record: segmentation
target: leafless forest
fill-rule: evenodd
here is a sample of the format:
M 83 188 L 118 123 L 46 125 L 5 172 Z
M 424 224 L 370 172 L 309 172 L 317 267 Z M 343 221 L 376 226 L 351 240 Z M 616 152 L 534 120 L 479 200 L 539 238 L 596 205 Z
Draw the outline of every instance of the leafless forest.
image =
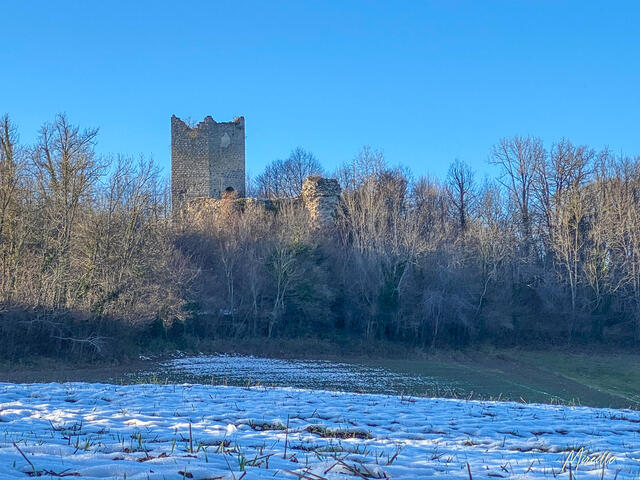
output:
M 534 136 L 499 139 L 487 157 L 501 172 L 496 179 L 482 179 L 465 163 L 454 160 L 445 179 L 415 178 L 405 169 L 388 165 L 382 154 L 367 147 L 335 172 L 325 172 L 312 154 L 296 148 L 286 160 L 275 161 L 248 184 L 249 195 L 273 200 L 268 208 L 262 203 L 227 198 L 213 214 L 171 215 L 168 186 L 158 168 L 148 158 L 102 157 L 94 152 L 98 130 L 75 127 L 64 115 L 44 124 L 34 145 L 21 145 L 16 128 L 6 115 L 0 122 L 0 356 L 14 360 L 28 355 L 113 356 L 150 347 L 207 338 L 288 337 L 356 338 L 396 341 L 427 349 L 489 343 L 500 345 L 587 344 L 633 346 L 640 342 L 640 157 L 626 157 L 561 140 L 551 145 Z M 339 178 L 344 196 L 333 230 L 320 231 L 310 228 L 306 210 L 293 200 L 307 175 L 321 173 Z

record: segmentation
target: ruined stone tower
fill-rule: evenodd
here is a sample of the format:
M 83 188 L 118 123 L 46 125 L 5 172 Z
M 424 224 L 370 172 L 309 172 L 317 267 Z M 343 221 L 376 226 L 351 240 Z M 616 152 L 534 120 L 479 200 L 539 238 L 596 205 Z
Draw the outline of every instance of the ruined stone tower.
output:
M 181 206 L 188 200 L 203 197 L 221 198 L 222 193 L 234 191 L 242 198 L 245 194 L 245 117 L 239 117 L 231 122 L 217 122 L 209 115 L 195 127 L 191 128 L 174 114 L 171 119 L 171 159 L 172 203 L 174 208 Z
M 332 226 L 334 224 L 336 212 L 341 198 L 341 187 L 336 179 L 325 178 L 318 176 L 310 176 L 305 179 L 302 186 L 301 198 L 310 215 L 311 224 L 316 227 L 325 228 Z

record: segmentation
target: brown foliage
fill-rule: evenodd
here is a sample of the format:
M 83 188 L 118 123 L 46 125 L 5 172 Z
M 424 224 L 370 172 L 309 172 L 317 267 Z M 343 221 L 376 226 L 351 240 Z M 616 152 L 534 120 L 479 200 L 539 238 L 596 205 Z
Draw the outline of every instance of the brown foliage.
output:
M 271 165 L 259 179 L 259 187 L 267 200 L 239 199 L 230 192 L 220 201 L 202 199 L 175 215 L 170 215 L 167 188 L 151 160 L 97 157 L 93 148 L 98 131 L 78 129 L 62 115 L 43 127 L 34 147 L 22 147 L 8 116 L 0 124 L 0 311 L 22 313 L 2 316 L 2 330 L 15 339 L 26 333 L 70 348 L 97 351 L 113 334 L 116 322 L 145 331 L 160 323 L 162 332 L 202 337 L 223 336 L 354 336 L 397 340 L 420 346 L 459 345 L 480 339 L 509 344 L 533 341 L 640 341 L 640 158 L 617 157 L 563 140 L 546 149 L 540 139 L 525 137 L 502 139 L 492 151 L 491 161 L 501 169 L 499 181 L 477 184 L 468 165 L 454 161 L 445 181 L 411 177 L 406 169 L 389 167 L 381 153 L 367 148 L 335 173 L 344 191 L 333 228 L 310 229 L 309 214 L 297 197 L 304 176 L 321 170 L 315 157 L 297 149 L 287 161 Z M 65 324 L 64 314 L 72 312 L 74 321 Z

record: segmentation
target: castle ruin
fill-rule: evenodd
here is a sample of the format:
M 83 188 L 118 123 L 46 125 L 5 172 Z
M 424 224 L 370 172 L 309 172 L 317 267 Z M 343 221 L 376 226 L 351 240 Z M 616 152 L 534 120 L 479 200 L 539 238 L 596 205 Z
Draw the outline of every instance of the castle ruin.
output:
M 202 213 L 221 199 L 241 197 L 245 197 L 245 117 L 239 117 L 231 122 L 216 122 L 210 115 L 193 128 L 173 114 L 171 118 L 171 172 L 172 208 L 177 212 L 188 206 Z M 317 176 L 307 177 L 304 182 L 300 199 L 309 212 L 312 224 L 321 228 L 328 227 L 332 222 L 340 200 L 341 190 L 338 181 Z
M 209 115 L 195 127 L 190 127 L 174 114 L 171 118 L 171 159 L 172 203 L 175 209 L 192 199 L 204 197 L 220 199 L 223 193 L 233 191 L 240 197 L 245 196 L 245 117 L 239 117 L 231 122 L 217 122 Z
M 325 178 L 318 176 L 311 176 L 306 178 L 303 184 L 301 196 L 303 203 L 309 212 L 311 223 L 319 227 L 329 227 L 334 220 L 335 213 L 339 204 L 341 193 L 341 187 L 336 179 Z

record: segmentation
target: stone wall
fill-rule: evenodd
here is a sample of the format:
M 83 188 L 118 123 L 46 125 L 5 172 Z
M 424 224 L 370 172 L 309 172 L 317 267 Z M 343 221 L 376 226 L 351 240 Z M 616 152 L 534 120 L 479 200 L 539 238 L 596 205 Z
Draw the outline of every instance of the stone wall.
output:
M 182 205 L 192 199 L 204 197 L 220 198 L 224 191 L 232 189 L 242 198 L 245 194 L 245 124 L 244 117 L 239 117 L 231 122 L 217 122 L 209 115 L 193 129 L 179 118 L 173 115 L 171 119 L 171 154 L 172 200 L 174 206 Z
M 335 214 L 339 204 L 341 195 L 341 187 L 336 179 L 325 178 L 318 176 L 309 176 L 303 183 L 301 196 L 305 206 L 309 212 L 311 221 L 314 226 L 324 228 L 332 225 L 335 220 Z
M 223 193 L 222 199 L 203 197 L 188 199 L 184 204 L 185 208 L 180 211 L 182 218 L 192 225 L 205 224 L 221 215 L 240 214 L 249 206 L 258 206 L 266 211 L 277 212 L 283 203 L 304 207 L 309 213 L 310 227 L 316 229 L 331 229 L 335 224 L 336 213 L 341 200 L 341 188 L 337 180 L 315 176 L 304 180 L 301 197 L 279 199 L 237 198 L 235 194 Z
M 193 217 L 196 212 L 202 216 L 213 215 L 220 208 L 219 199 L 224 198 L 231 200 L 245 197 L 245 124 L 244 117 L 239 117 L 231 122 L 217 122 L 209 115 L 195 127 L 191 127 L 173 114 L 171 120 L 171 159 L 172 203 L 175 213 L 185 209 L 185 213 Z M 304 181 L 300 199 L 309 212 L 311 223 L 316 227 L 326 227 L 332 224 L 340 201 L 341 189 L 337 180 L 313 175 Z M 252 200 L 263 203 L 266 208 L 276 208 L 269 200 Z M 245 205 L 241 200 L 236 206 Z

